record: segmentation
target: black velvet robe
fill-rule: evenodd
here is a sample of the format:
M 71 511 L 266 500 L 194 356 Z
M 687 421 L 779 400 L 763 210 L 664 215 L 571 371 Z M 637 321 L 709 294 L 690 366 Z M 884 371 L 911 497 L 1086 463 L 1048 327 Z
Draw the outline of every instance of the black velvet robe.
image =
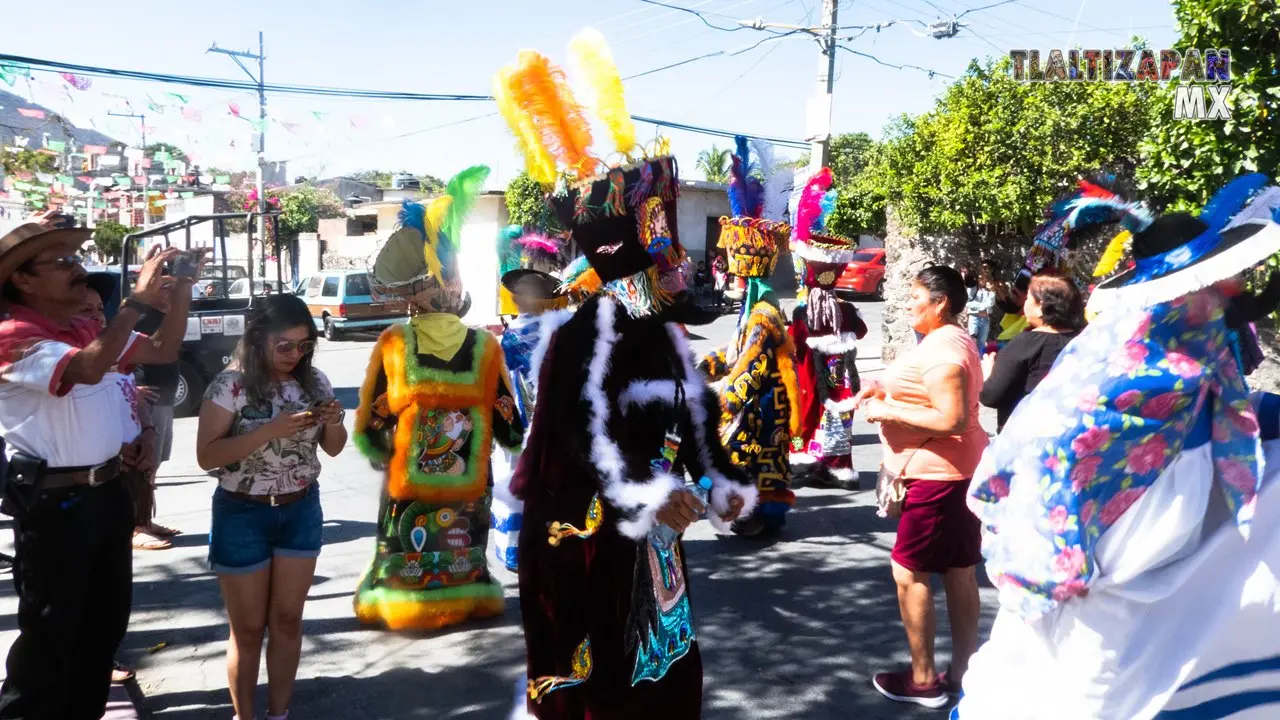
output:
M 538 404 L 527 444 L 518 464 L 511 489 L 525 502 L 519 574 L 522 615 L 528 651 L 528 678 L 571 677 L 573 652 L 587 636 L 591 642 L 593 667 L 585 683 L 559 688 L 527 706 L 540 720 L 605 720 L 660 717 L 671 720 L 701 717 L 702 667 L 696 644 L 658 680 L 630 683 L 636 655 L 627 642 L 638 558 L 668 490 L 650 465 L 659 456 L 667 431 L 677 422 L 681 439 L 677 460 L 694 479 L 705 475 L 713 480 L 712 509 L 725 510 L 730 496 L 742 497 L 749 513 L 756 500 L 756 490 L 731 462 L 718 440 L 719 403 L 695 369 L 681 327 L 628 316 L 615 301 L 602 296 L 589 301 L 549 339 L 540 371 Z M 589 504 L 598 493 L 603 505 L 603 523 L 588 538 L 567 537 L 554 546 L 548 543 L 548 526 L 557 521 L 584 528 Z M 685 399 L 676 401 L 681 387 Z

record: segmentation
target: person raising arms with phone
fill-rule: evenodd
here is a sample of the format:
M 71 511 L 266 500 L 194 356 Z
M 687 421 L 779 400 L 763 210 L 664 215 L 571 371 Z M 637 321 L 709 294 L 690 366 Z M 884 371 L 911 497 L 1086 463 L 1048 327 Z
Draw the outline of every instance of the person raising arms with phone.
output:
M 197 462 L 220 481 L 212 500 L 209 563 L 218 577 L 230 625 L 227 665 L 228 681 L 237 718 L 254 718 L 254 697 L 265 630 L 270 632 L 266 650 L 269 692 L 268 719 L 286 718 L 301 650 L 303 606 L 309 591 L 321 545 L 322 512 L 317 481 L 321 468 L 316 448 L 336 457 L 346 443 L 345 415 L 326 376 L 312 365 L 317 333 L 304 301 L 293 295 L 269 295 L 251 317 L 232 365 L 211 382 L 201 408 L 197 438 Z
M 107 377 L 114 367 L 126 374 L 135 363 L 176 361 L 186 323 L 190 283 L 164 275 L 163 267 L 177 251 L 154 251 L 141 269 L 132 295 L 104 328 L 80 316 L 89 281 L 78 252 L 92 231 L 75 227 L 73 217 L 47 215 L 0 235 L 0 277 L 7 314 L 0 322 L 0 433 L 7 446 L 4 456 L 8 466 L 2 510 L 14 516 L 16 544 L 14 578 L 19 601 L 17 620 L 19 635 L 9 651 L 6 678 L 0 690 L 0 718 L 99 718 L 105 710 L 115 653 L 125 633 L 131 608 L 133 505 L 128 489 L 121 480 L 124 423 L 102 423 L 102 418 L 124 418 L 131 412 L 126 398 Z M 172 311 L 152 337 L 134 331 L 140 316 L 169 294 Z

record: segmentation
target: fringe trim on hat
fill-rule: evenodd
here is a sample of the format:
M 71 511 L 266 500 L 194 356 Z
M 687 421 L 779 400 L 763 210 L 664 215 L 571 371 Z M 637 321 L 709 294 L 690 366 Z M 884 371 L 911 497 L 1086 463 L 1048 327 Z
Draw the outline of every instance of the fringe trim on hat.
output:
M 1256 234 L 1215 256 L 1168 275 L 1144 282 L 1112 288 L 1096 288 L 1090 297 L 1086 309 L 1092 313 L 1100 313 L 1112 307 L 1146 307 L 1171 301 L 1209 287 L 1235 276 L 1263 262 L 1280 251 L 1280 224 L 1266 221 L 1252 221 L 1246 224 L 1255 224 L 1264 226 Z
M 805 242 L 797 242 L 792 244 L 793 254 L 805 260 L 823 263 L 848 263 L 854 261 L 854 256 L 859 251 L 857 247 L 826 244 L 817 240 L 818 235 L 811 235 L 809 240 Z

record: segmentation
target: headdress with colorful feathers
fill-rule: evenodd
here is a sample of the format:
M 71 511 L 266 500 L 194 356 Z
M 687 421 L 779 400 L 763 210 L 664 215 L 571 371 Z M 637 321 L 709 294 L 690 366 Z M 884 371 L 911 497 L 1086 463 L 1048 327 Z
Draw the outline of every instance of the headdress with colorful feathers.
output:
M 720 217 L 721 230 L 717 247 L 726 251 L 729 274 L 739 278 L 767 278 L 775 269 L 779 251 L 791 229 L 786 223 L 764 219 L 765 184 L 749 174 L 751 167 L 750 147 L 747 138 L 738 135 L 735 140 L 736 152 L 732 156 L 729 187 L 727 192 L 733 217 Z M 748 313 L 748 303 L 743 302 L 743 311 Z
M 549 204 L 587 259 L 568 269 L 563 277 L 567 289 L 580 295 L 598 290 L 609 292 L 633 315 L 651 314 L 683 292 L 691 274 L 688 259 L 678 238 L 675 212 L 679 186 L 675 157 L 652 157 L 636 143 L 635 129 L 625 105 L 619 73 L 599 32 L 587 29 L 575 36 L 570 44 L 575 77 L 584 84 L 595 114 L 609 132 L 613 151 L 593 155 L 589 124 L 561 69 L 536 51 L 522 51 L 513 66 L 506 67 L 494 78 L 501 112 L 519 141 L 529 168 L 530 175 L 547 187 L 562 179 L 566 182 L 547 197 Z M 599 158 L 620 153 L 626 164 L 612 165 Z M 665 142 L 657 141 L 653 148 L 666 148 Z
M 457 261 L 463 224 L 489 173 L 487 166 L 474 166 L 463 171 L 450 180 L 445 194 L 435 199 L 428 205 L 405 200 L 398 214 L 400 227 L 379 249 L 371 264 L 371 289 L 375 296 L 408 297 L 420 309 L 426 311 L 448 311 L 461 306 L 463 296 Z

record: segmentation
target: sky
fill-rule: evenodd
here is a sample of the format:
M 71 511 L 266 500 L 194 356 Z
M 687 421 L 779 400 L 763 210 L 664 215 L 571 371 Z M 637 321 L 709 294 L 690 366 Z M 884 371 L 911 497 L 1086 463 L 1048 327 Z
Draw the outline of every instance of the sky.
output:
M 203 5 L 137 0 L 108 7 L 95 0 L 62 0 L 55 17 L 40 3 L 0 0 L 0 53 L 103 67 L 246 80 L 231 58 L 206 52 L 210 46 L 256 51 L 258 30 L 265 33 L 267 82 L 428 93 L 489 94 L 494 73 L 524 49 L 536 49 L 567 66 L 567 41 L 582 27 L 594 27 L 605 35 L 624 78 L 719 50 L 725 53 L 624 82 L 632 114 L 744 133 L 804 140 L 809 99 L 815 94 L 820 51 L 816 43 L 801 35 L 767 42 L 735 56 L 728 56 L 768 37 L 750 28 L 731 32 L 710 28 L 694 15 L 633 0 L 500 0 L 440 3 L 427 0 L 275 0 L 231 0 Z M 881 66 L 871 59 L 842 51 L 838 55 L 832 114 L 833 132 L 864 131 L 878 137 L 887 120 L 899 114 L 924 112 L 973 57 L 1003 56 L 1012 48 L 1124 47 L 1136 33 L 1158 48 L 1173 46 L 1176 36 L 1171 5 L 1160 0 L 1018 0 L 964 14 L 959 35 L 945 40 L 919 36 L 921 25 L 999 0 L 841 0 L 839 26 L 908 21 L 846 41 L 844 45 L 888 63 L 932 69 L 937 74 Z M 491 166 L 490 187 L 501 187 L 523 168 L 513 140 L 492 103 L 341 100 L 268 94 L 267 160 L 289 162 L 289 176 L 333 176 L 363 169 L 406 170 L 445 178 L 475 163 Z M 138 120 L 110 117 L 107 112 L 148 112 L 149 142 L 168 141 L 195 155 L 199 165 L 251 169 L 250 124 L 231 115 L 230 102 L 246 116 L 257 117 L 257 94 L 96 77 L 88 90 L 74 90 L 53 73 L 37 72 L 34 84 L 21 81 L 11 90 L 122 141 L 139 143 Z M 822 0 L 665 0 L 700 11 L 709 22 L 728 28 L 743 19 L 806 26 L 820 24 Z M 666 129 L 685 179 L 702 179 L 694 167 L 698 151 L 732 140 Z M 653 124 L 637 124 L 642 141 L 658 134 Z M 164 113 L 145 110 L 149 97 Z M 184 95 L 186 106 L 166 92 Z

